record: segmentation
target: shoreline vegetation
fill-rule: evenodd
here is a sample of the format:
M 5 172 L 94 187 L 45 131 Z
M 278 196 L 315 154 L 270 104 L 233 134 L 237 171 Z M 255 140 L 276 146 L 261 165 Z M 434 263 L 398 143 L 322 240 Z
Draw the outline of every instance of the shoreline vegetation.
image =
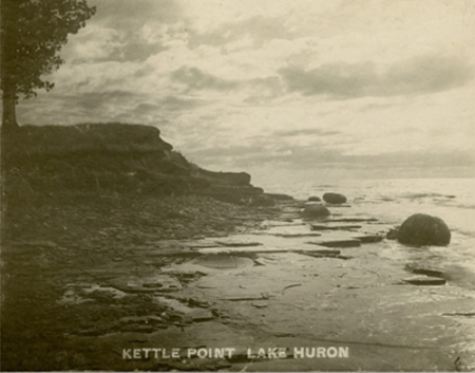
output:
M 399 350 L 389 331 L 384 343 L 371 341 L 357 330 L 351 338 L 343 336 L 358 324 L 354 318 L 365 311 L 355 293 L 365 299 L 369 276 L 380 283 L 365 303 L 372 309 L 374 300 L 386 296 L 385 286 L 393 287 L 400 297 L 412 297 L 416 287 L 444 285 L 447 279 L 443 271 L 414 263 L 390 271 L 392 278 L 384 279 L 368 260 L 359 259 L 362 247 L 373 248 L 390 238 L 386 234 L 395 228 L 368 216 L 351 216 L 350 205 L 322 203 L 317 196 L 308 201 L 297 201 L 283 194 L 270 194 L 251 184 L 251 176 L 245 173 L 213 172 L 192 164 L 159 137 L 160 132 L 153 127 L 119 124 L 83 125 L 69 127 L 24 127 L 2 136 L 2 290 L 1 367 L 3 371 L 72 370 L 241 371 L 254 361 L 245 351 L 264 351 L 261 356 L 266 366 L 254 365 L 253 370 L 453 370 L 454 353 L 414 346 Z M 233 359 L 185 358 L 163 360 L 126 358 L 137 349 L 148 350 L 150 346 L 165 349 L 209 349 L 232 348 L 236 350 Z M 287 344 L 286 351 L 316 345 L 323 351 L 349 351 L 345 359 L 322 359 L 316 367 L 311 359 L 297 359 L 299 365 L 289 364 L 290 359 L 267 359 L 266 351 L 269 346 L 279 351 Z M 348 302 L 349 314 L 331 312 L 329 294 L 318 300 L 314 313 L 301 313 L 299 299 L 287 298 L 300 291 L 310 300 L 316 292 L 344 292 L 337 302 Z M 341 331 L 342 338 L 308 339 L 305 333 L 299 334 L 299 314 L 305 330 L 315 325 Z M 302 210 L 310 205 L 310 215 L 326 210 L 318 224 L 302 221 Z M 398 320 L 392 327 L 395 336 L 401 327 Z M 403 279 L 409 272 L 418 278 Z M 417 312 L 408 301 L 409 312 Z M 466 312 L 461 303 L 458 312 Z

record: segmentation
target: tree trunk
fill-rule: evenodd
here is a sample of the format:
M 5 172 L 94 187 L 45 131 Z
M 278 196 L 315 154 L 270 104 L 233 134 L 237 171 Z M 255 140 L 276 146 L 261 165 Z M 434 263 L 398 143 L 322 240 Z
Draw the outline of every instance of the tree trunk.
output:
M 18 125 L 16 117 L 16 94 L 9 89 L 5 89 L 3 93 L 2 102 L 3 106 L 2 123 L 2 131 L 9 131 L 17 129 Z
M 0 36 L 0 82 L 2 91 L 2 103 L 3 107 L 2 122 L 2 132 L 14 130 L 18 127 L 16 116 L 16 87 L 11 69 L 15 64 L 15 54 L 14 45 L 9 41 L 14 40 L 13 26 L 15 11 L 15 5 L 18 0 L 0 0 L 0 25 L 1 29 Z

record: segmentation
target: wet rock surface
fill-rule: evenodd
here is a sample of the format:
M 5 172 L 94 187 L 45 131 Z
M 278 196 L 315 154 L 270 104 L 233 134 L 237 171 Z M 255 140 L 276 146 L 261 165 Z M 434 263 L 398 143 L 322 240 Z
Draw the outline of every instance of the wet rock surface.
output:
M 104 195 L 47 198 L 9 218 L 2 246 L 2 369 L 7 370 L 68 370 L 259 371 L 358 370 L 453 371 L 458 366 L 473 366 L 473 289 L 461 286 L 449 269 L 438 267 L 430 250 L 417 250 L 385 238 L 392 226 L 368 216 L 352 215 L 351 208 L 331 210 L 331 219 L 317 224 L 334 229 L 312 230 L 312 223 L 301 218 L 305 201 L 280 200 L 276 207 L 249 207 L 232 205 L 202 197 L 130 199 Z M 349 358 L 311 358 L 312 348 L 349 348 Z M 307 347 L 310 357 L 297 358 Z M 153 348 L 161 348 L 157 354 L 145 351 Z

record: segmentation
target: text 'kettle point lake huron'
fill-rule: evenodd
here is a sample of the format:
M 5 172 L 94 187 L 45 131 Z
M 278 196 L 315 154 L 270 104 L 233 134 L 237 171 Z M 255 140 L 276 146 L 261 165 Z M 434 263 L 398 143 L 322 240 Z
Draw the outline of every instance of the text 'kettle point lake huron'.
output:
M 233 347 L 215 348 L 189 348 L 185 349 L 179 348 L 144 348 L 122 349 L 122 356 L 124 360 L 137 360 L 154 358 L 155 359 L 173 359 L 196 358 L 204 359 L 209 358 L 225 358 L 229 359 L 243 357 L 250 359 L 274 359 L 297 358 L 349 358 L 349 347 L 302 347 L 300 346 L 291 348 L 281 347 L 264 347 L 248 348 L 244 350 L 239 350 Z

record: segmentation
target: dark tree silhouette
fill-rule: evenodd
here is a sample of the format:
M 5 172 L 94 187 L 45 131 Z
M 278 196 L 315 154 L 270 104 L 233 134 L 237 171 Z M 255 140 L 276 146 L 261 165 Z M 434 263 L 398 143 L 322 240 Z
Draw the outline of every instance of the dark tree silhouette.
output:
M 2 130 L 11 130 L 18 127 L 16 116 L 16 105 L 20 97 L 27 98 L 36 95 L 36 89 L 44 89 L 48 91 L 53 88 L 54 84 L 41 79 L 41 76 L 59 68 L 64 61 L 58 54 L 62 47 L 67 41 L 67 35 L 77 33 L 80 28 L 85 26 L 85 21 L 95 14 L 95 7 L 89 7 L 86 0 L 1 0 L 1 44 L 0 59 L 1 67 L 0 72 L 3 108 Z

